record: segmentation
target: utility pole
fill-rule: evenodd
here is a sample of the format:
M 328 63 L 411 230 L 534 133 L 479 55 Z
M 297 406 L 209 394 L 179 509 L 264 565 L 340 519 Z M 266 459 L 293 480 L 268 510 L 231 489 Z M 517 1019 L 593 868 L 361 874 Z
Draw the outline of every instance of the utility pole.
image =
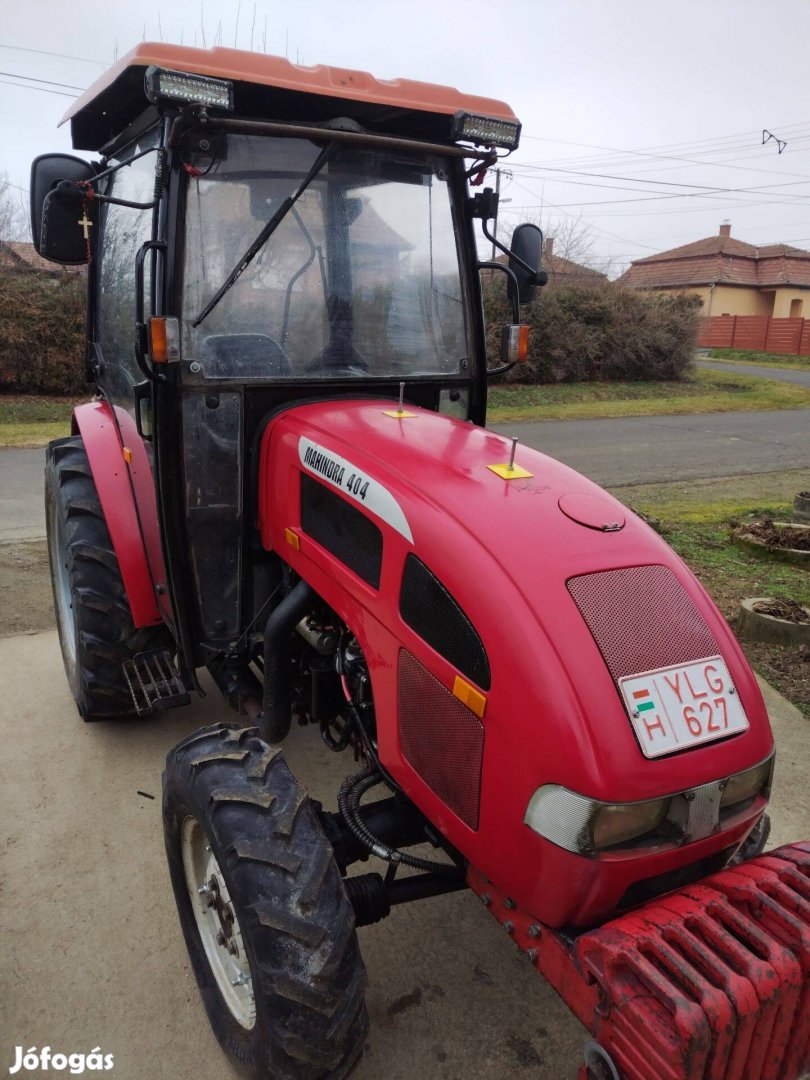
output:
M 495 169 L 495 182 L 496 206 L 493 224 L 493 238 L 497 238 L 498 214 L 500 195 L 501 169 Z M 492 249 L 492 260 L 494 261 L 496 257 L 496 246 L 493 240 Z

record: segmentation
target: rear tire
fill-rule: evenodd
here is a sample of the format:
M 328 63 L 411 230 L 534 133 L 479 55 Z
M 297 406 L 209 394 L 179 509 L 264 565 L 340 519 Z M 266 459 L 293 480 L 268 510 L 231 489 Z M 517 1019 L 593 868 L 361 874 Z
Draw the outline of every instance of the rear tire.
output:
M 352 909 L 330 845 L 303 790 L 287 767 L 280 749 L 263 742 L 256 729 L 219 724 L 196 732 L 169 752 L 163 780 L 163 813 L 166 850 L 181 926 L 208 1017 L 219 1042 L 239 1072 L 253 1080 L 334 1080 L 348 1076 L 360 1059 L 369 1024 L 364 1001 L 366 975 L 357 940 Z
M 82 439 L 71 437 L 50 442 L 46 452 L 45 485 L 46 524 L 55 612 L 65 670 L 78 710 L 85 721 L 135 717 L 134 705 L 121 665 L 139 652 L 173 647 L 173 638 L 164 625 L 135 629 L 118 562 L 113 548 Z

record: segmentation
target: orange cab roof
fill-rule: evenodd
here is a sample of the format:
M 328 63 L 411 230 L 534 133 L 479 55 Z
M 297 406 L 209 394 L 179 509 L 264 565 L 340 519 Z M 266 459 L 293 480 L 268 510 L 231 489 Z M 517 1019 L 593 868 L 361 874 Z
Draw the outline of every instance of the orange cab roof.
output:
M 515 122 L 516 118 L 511 108 L 502 101 L 462 93 L 454 88 L 405 79 L 379 80 L 366 72 L 321 65 L 305 66 L 294 64 L 284 58 L 226 48 L 200 49 L 159 43 L 145 42 L 138 45 L 113 65 L 72 104 L 60 123 L 74 119 L 102 104 L 98 101 L 120 78 L 133 75 L 131 70 L 152 65 L 212 77 L 307 94 L 393 107 L 399 109 L 451 115 L 460 110 Z

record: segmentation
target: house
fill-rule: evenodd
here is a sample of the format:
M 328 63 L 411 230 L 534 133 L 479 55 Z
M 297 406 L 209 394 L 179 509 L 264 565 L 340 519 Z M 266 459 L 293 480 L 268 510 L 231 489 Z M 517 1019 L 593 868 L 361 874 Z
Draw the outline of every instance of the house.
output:
M 549 274 L 549 284 L 561 285 L 570 284 L 595 287 L 607 284 L 608 280 L 607 275 L 591 268 L 554 253 L 554 237 L 548 237 L 544 241 L 541 267 Z
M 629 268 L 618 280 L 619 284 L 644 291 L 663 291 L 700 296 L 706 316 L 733 315 L 757 315 L 778 318 L 810 318 L 810 252 L 783 244 L 775 244 L 758 247 L 731 237 L 731 225 L 722 224 L 717 235 L 632 262 Z
M 549 237 L 544 239 L 541 267 L 548 275 L 548 286 L 567 284 L 590 287 L 598 287 L 608 283 L 607 275 L 591 268 L 554 253 L 554 237 Z M 504 255 L 498 255 L 495 261 L 504 264 L 508 263 L 508 257 Z
M 82 275 L 86 273 L 85 265 L 71 266 L 61 266 L 43 258 L 37 252 L 33 244 L 28 242 L 0 240 L 0 272 L 32 273 L 43 274 L 53 278 L 59 278 L 65 274 Z

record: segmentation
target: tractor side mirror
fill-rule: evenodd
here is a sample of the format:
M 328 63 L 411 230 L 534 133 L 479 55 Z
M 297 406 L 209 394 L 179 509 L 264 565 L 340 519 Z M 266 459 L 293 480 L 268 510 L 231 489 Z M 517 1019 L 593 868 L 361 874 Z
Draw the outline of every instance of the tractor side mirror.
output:
M 48 260 L 65 265 L 80 265 L 88 262 L 88 239 L 92 242 L 93 228 L 97 227 L 97 204 L 93 201 L 88 205 L 76 183 L 94 179 L 95 171 L 91 164 L 73 156 L 60 154 L 38 156 L 32 164 L 30 188 L 31 200 L 31 224 L 33 243 L 38 253 Z
M 538 226 L 528 223 L 517 225 L 513 233 L 510 249 L 509 266 L 517 279 L 518 285 L 518 302 L 523 305 L 531 300 L 535 286 L 545 284 L 547 277 L 540 269 L 543 245 L 543 234 Z M 510 277 L 507 285 L 509 298 L 513 300 L 514 284 Z

